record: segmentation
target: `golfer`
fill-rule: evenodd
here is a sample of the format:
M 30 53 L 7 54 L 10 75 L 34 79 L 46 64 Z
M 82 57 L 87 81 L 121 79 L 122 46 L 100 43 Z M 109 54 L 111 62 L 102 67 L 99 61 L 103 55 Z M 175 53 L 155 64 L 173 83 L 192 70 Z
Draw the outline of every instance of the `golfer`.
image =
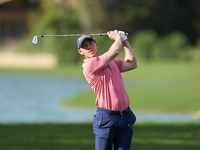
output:
M 91 35 L 86 34 L 79 37 L 77 41 L 78 52 L 86 58 L 82 66 L 83 68 L 83 73 L 87 81 L 93 90 L 96 96 L 97 111 L 94 117 L 93 124 L 93 131 L 95 135 L 95 150 L 112 150 L 112 145 L 114 142 L 114 150 L 129 150 L 131 145 L 133 130 L 133 125 L 137 119 L 129 107 L 130 101 L 127 95 L 122 77 L 120 72 L 125 72 L 136 68 L 137 67 L 135 55 L 128 41 L 128 39 L 124 32 L 115 30 L 114 31 L 107 32 L 109 38 L 114 41 L 109 50 L 101 55 L 98 52 L 98 44 Z M 125 60 L 116 60 L 114 59 L 120 52 L 122 48 L 122 44 L 125 54 Z

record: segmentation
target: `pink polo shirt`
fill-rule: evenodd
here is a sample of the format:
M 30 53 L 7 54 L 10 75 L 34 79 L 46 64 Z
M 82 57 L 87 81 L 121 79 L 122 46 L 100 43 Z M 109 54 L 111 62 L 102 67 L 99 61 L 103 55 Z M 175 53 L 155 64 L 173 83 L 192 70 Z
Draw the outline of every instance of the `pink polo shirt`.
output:
M 104 57 L 102 54 L 101 56 L 93 57 L 94 58 L 85 59 L 82 68 L 83 66 L 83 73 L 87 81 L 90 85 L 94 92 L 96 96 L 96 105 L 99 107 L 111 110 L 123 110 L 127 108 L 129 106 L 130 102 L 129 98 L 127 95 L 124 84 L 121 74 L 123 62 L 122 60 L 114 60 L 110 62 L 108 66 L 106 66 Z

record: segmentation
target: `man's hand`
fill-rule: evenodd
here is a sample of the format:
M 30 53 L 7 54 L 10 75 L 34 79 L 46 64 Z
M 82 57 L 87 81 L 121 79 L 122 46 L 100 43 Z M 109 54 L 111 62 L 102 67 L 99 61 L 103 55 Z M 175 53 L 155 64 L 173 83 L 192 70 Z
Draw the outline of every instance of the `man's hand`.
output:
M 107 32 L 108 37 L 112 40 L 115 41 L 119 38 L 121 38 L 121 37 L 120 33 L 114 31 L 111 31 Z
M 122 40 L 123 42 L 129 38 L 127 37 L 125 32 L 123 31 L 121 31 L 115 30 L 115 32 L 121 33 L 120 34 L 122 38 Z

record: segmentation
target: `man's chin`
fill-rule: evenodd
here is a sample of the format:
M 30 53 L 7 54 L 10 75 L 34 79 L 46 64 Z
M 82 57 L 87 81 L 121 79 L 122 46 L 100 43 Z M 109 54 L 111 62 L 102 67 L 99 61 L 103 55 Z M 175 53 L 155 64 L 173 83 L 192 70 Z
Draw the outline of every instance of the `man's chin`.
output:
M 92 57 L 96 57 L 96 54 L 92 53 L 89 55 Z

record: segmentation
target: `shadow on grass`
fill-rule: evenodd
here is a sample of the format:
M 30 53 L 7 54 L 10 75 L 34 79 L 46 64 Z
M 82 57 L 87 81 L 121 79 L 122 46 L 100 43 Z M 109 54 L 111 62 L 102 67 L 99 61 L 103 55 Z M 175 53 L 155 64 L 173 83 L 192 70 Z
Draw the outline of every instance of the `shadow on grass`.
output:
M 94 135 L 92 131 L 92 123 L 88 124 L 12 124 L 6 125 L 4 124 L 0 125 L 0 146 L 2 150 L 94 150 Z M 149 124 L 142 123 L 138 124 L 136 123 L 134 127 L 135 132 L 133 138 L 131 149 L 144 150 L 144 149 L 153 150 L 189 150 L 195 150 L 199 149 L 200 145 L 200 124 L 165 124 L 147 123 Z

